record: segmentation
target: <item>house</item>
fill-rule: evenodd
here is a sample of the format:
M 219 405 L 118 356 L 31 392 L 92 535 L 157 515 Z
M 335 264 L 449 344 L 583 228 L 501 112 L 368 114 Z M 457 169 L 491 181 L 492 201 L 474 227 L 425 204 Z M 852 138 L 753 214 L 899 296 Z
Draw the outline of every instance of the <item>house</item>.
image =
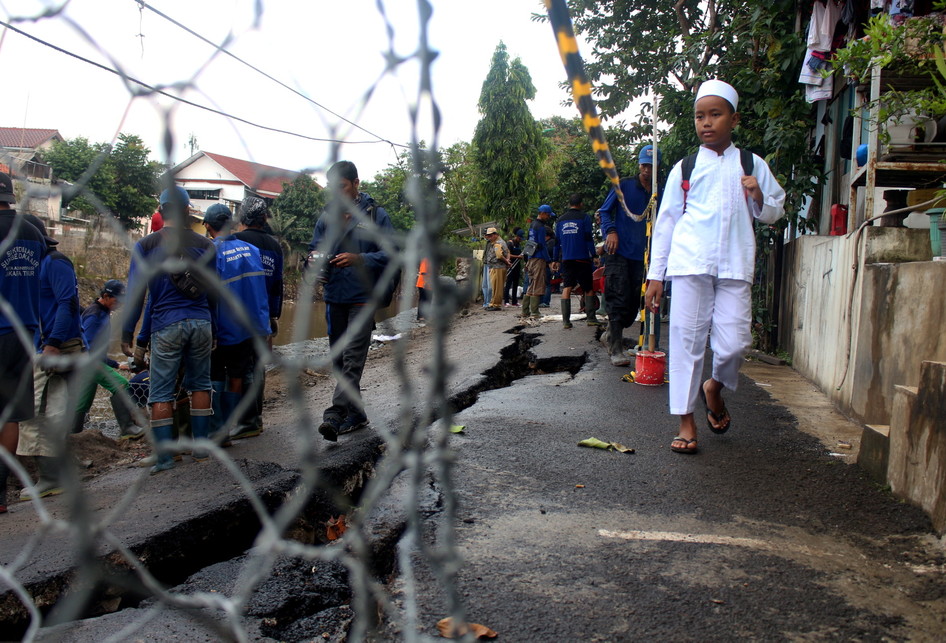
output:
M 778 328 L 779 344 L 791 355 L 794 368 L 821 388 L 846 415 L 861 422 L 865 427 L 858 461 L 879 484 L 889 484 L 893 493 L 926 509 L 938 531 L 946 532 L 946 294 L 946 261 L 933 261 L 928 217 L 912 213 L 913 227 L 902 226 L 902 217 L 867 221 L 901 206 L 916 206 L 922 212 L 946 181 L 946 137 L 933 136 L 932 126 L 898 128 L 897 122 L 880 122 L 876 100 L 889 90 L 932 86 L 930 75 L 906 78 L 875 67 L 855 84 L 835 79 L 813 103 L 813 140 L 824 154 L 826 179 L 810 204 L 809 216 L 820 219 L 819 235 L 804 235 L 788 239 L 784 248 Z M 851 0 L 855 19 L 846 32 L 849 43 L 860 38 L 872 6 L 869 0 Z M 826 4 L 815 2 L 815 12 Z
M 224 203 L 235 212 L 237 208 L 246 196 L 255 195 L 271 201 L 282 193 L 284 183 L 291 182 L 298 176 L 298 172 L 208 152 L 200 151 L 170 170 L 176 184 L 185 188 L 190 196 L 192 206 L 202 212 L 215 203 Z
M 0 127 L 0 169 L 11 174 L 14 179 L 14 186 L 18 199 L 17 207 L 19 211 L 36 215 L 45 221 L 51 229 L 50 233 L 57 232 L 60 220 L 61 198 L 58 190 L 51 190 L 53 178 L 51 168 L 39 160 L 40 152 L 52 146 L 54 142 L 64 141 L 58 130 L 30 128 Z

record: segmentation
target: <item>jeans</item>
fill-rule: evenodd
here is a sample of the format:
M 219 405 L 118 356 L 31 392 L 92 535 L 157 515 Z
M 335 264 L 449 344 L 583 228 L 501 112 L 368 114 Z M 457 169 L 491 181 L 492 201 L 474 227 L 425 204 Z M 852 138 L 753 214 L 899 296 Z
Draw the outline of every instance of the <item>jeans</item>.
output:
M 184 319 L 151 334 L 151 358 L 149 404 L 172 402 L 175 398 L 176 381 L 178 372 L 183 364 L 184 370 L 183 388 L 189 392 L 202 391 L 211 391 L 210 362 L 212 343 L 211 321 L 206 320 Z

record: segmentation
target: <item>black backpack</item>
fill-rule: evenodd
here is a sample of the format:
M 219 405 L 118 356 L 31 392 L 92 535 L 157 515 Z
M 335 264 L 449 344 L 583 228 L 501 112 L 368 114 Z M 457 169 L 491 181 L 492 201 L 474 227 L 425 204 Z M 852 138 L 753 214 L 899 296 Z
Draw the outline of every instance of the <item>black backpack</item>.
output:
M 685 204 L 688 191 L 690 187 L 690 178 L 694 169 L 698 153 L 694 153 L 684 158 L 681 165 L 682 175 L 681 186 L 684 192 L 684 206 Z M 752 175 L 754 168 L 754 155 L 748 150 L 740 148 L 740 159 L 744 175 Z

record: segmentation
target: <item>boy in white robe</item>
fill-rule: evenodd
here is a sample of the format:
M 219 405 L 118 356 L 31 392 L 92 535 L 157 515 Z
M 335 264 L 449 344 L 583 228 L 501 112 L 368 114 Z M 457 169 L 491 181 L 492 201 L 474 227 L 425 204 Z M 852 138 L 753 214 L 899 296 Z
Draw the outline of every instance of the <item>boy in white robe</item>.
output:
M 773 223 L 783 215 L 785 194 L 763 159 L 754 155 L 752 175 L 744 175 L 739 149 L 732 144 L 732 133 L 739 122 L 738 95 L 733 87 L 716 79 L 702 83 L 694 105 L 694 121 L 701 143 L 686 192 L 682 182 L 682 162 L 676 164 L 669 175 L 654 234 L 644 306 L 658 313 L 665 279 L 673 280 L 674 302 L 670 317 L 670 413 L 681 417 L 679 432 L 670 445 L 673 452 L 697 453 L 697 427 L 693 412 L 698 398 L 703 401 L 708 427 L 717 434 L 727 431 L 732 422 L 722 397 L 723 387 L 736 391 L 741 363 L 751 344 L 751 291 L 755 253 L 754 221 Z M 707 333 L 713 353 L 712 378 L 701 382 Z

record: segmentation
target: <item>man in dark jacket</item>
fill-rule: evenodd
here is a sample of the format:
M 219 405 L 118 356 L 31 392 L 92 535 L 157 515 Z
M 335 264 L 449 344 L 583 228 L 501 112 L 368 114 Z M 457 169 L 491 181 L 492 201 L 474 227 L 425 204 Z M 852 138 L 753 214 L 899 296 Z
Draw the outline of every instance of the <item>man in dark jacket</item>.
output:
M 19 435 L 20 423 L 35 417 L 31 360 L 33 352 L 31 343 L 33 335 L 39 327 L 39 289 L 41 261 L 46 251 L 46 243 L 42 234 L 11 206 L 16 202 L 11 176 L 0 172 L 0 299 L 9 303 L 15 314 L 9 316 L 0 309 L 0 412 L 4 417 L 0 430 L 0 446 L 11 458 L 16 451 Z M 8 468 L 4 460 L 0 457 L 0 515 L 7 512 L 6 492 L 8 477 Z
M 338 434 L 364 427 L 368 421 L 360 391 L 360 385 L 374 324 L 373 317 L 378 305 L 372 298 L 372 291 L 390 259 L 377 240 L 392 233 L 393 227 L 388 214 L 367 194 L 358 191 L 360 183 L 355 165 L 348 161 L 338 161 L 327 172 L 328 185 L 333 197 L 316 224 L 310 248 L 310 268 L 316 271 L 323 286 L 329 342 L 334 355 L 333 371 L 337 381 L 331 406 L 325 410 L 319 432 L 326 440 L 337 441 Z M 338 345 L 347 332 L 346 343 L 339 349 Z
M 140 345 L 132 352 L 132 341 L 146 290 L 148 295 L 146 317 L 150 326 L 151 357 L 149 403 L 151 407 L 151 428 L 157 447 L 166 446 L 173 438 L 173 409 L 178 371 L 184 368 L 184 388 L 191 392 L 190 417 L 192 435 L 195 439 L 208 438 L 210 434 L 211 398 L 210 358 L 213 339 L 211 308 L 200 276 L 214 273 L 215 255 L 213 243 L 186 227 L 190 196 L 179 186 L 163 190 L 158 200 L 165 225 L 161 230 L 146 236 L 137 243 L 133 251 L 128 280 L 129 310 L 122 332 L 122 351 L 129 356 L 143 357 L 145 347 Z M 159 450 L 156 462 L 150 472 L 154 474 L 174 467 L 172 453 Z M 206 452 L 194 451 L 194 461 L 207 460 Z M 168 272 L 170 261 L 177 272 Z

